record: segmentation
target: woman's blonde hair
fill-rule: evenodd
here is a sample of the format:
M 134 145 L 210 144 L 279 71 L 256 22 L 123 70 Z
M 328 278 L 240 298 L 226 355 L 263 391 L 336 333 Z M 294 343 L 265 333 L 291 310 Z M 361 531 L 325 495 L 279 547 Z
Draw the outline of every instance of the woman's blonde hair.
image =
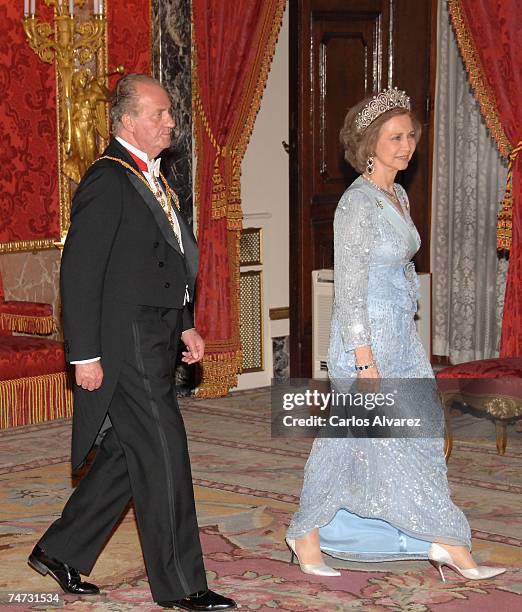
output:
M 378 117 L 367 127 L 361 131 L 358 131 L 355 124 L 355 119 L 359 112 L 373 99 L 371 95 L 358 103 L 349 109 L 344 120 L 343 126 L 340 131 L 340 141 L 345 151 L 344 157 L 352 166 L 356 171 L 362 174 L 366 170 L 368 157 L 374 154 L 376 145 L 381 126 L 394 116 L 403 115 L 408 115 L 411 119 L 415 135 L 416 142 L 419 141 L 422 131 L 422 127 L 420 123 L 413 113 L 402 107 L 397 107 L 383 113 Z

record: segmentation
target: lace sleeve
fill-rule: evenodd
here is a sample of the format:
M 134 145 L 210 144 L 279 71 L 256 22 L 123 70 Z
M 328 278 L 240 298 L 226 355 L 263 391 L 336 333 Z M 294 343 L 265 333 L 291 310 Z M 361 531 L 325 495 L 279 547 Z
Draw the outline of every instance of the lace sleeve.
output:
M 336 210 L 334 221 L 334 271 L 335 307 L 340 326 L 345 351 L 358 347 L 370 345 L 371 341 L 367 303 L 368 289 L 368 276 L 370 252 L 375 239 L 374 203 L 361 191 L 353 191 L 343 195 Z

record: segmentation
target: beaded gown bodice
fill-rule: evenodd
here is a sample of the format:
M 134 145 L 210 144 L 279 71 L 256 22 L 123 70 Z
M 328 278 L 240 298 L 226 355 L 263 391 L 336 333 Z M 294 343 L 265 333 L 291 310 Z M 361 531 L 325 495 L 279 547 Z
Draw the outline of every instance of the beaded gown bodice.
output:
M 403 209 L 403 217 L 395 210 L 388 198 L 360 176 L 343 195 L 337 207 L 334 222 L 334 282 L 335 292 L 330 343 L 329 371 L 332 377 L 351 377 L 355 376 L 353 348 L 372 344 L 372 321 L 389 316 L 398 309 L 412 321 L 417 308 L 418 290 L 418 279 L 411 259 L 420 246 L 420 238 L 409 214 L 409 205 L 406 193 L 399 184 L 395 187 Z M 380 364 L 379 371 L 382 377 L 404 376 L 400 361 L 396 359 L 396 365 L 385 358 Z M 431 367 L 427 366 L 415 376 L 432 376 Z M 399 341 L 407 339 L 398 337 Z

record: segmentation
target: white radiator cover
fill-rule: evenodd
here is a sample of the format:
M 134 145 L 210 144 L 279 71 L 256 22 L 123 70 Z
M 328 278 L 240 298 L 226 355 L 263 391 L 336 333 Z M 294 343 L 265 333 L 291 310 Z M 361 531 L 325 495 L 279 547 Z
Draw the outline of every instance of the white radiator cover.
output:
M 329 269 L 312 270 L 312 376 L 316 379 L 324 379 L 328 376 L 326 363 L 327 359 L 334 292 L 333 270 Z M 419 276 L 420 286 L 420 297 L 418 303 L 418 311 L 416 317 L 416 326 L 423 345 L 429 358 L 431 354 L 431 274 L 422 272 Z

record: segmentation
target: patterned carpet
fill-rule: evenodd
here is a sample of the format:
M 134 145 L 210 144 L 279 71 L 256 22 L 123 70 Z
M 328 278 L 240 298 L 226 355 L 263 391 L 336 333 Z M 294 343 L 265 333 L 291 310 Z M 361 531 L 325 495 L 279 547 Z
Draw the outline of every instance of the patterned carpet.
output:
M 269 390 L 244 391 L 219 400 L 181 400 L 189 438 L 201 536 L 210 586 L 237 599 L 242 610 L 337 611 L 385 612 L 394 611 L 424 612 L 483 611 L 508 612 L 522 609 L 522 538 L 522 446 L 514 434 L 508 442 L 508 451 L 504 457 L 497 455 L 493 440 L 478 438 L 456 443 L 450 463 L 450 480 L 454 498 L 467 515 L 472 525 L 474 554 L 479 561 L 510 566 L 510 572 L 492 581 L 470 582 L 447 570 L 448 583 L 441 583 L 435 570 L 426 562 L 407 562 L 365 565 L 329 560 L 330 564 L 344 570 L 339 578 L 308 577 L 289 563 L 289 555 L 283 540 L 286 527 L 298 501 L 304 464 L 311 441 L 270 439 Z M 54 582 L 27 568 L 26 559 L 35 541 L 60 511 L 71 490 L 69 458 L 70 422 L 55 422 L 0 432 L 1 563 L 0 584 L 0 610 L 46 610 L 57 608 L 79 611 L 108 610 L 159 610 L 151 600 L 132 510 L 129 510 L 99 558 L 90 579 L 102 587 L 103 594 L 87 600 L 58 593 Z M 28 603 L 31 594 L 54 594 L 56 601 L 49 603 Z M 10 602 L 17 593 L 19 602 Z

